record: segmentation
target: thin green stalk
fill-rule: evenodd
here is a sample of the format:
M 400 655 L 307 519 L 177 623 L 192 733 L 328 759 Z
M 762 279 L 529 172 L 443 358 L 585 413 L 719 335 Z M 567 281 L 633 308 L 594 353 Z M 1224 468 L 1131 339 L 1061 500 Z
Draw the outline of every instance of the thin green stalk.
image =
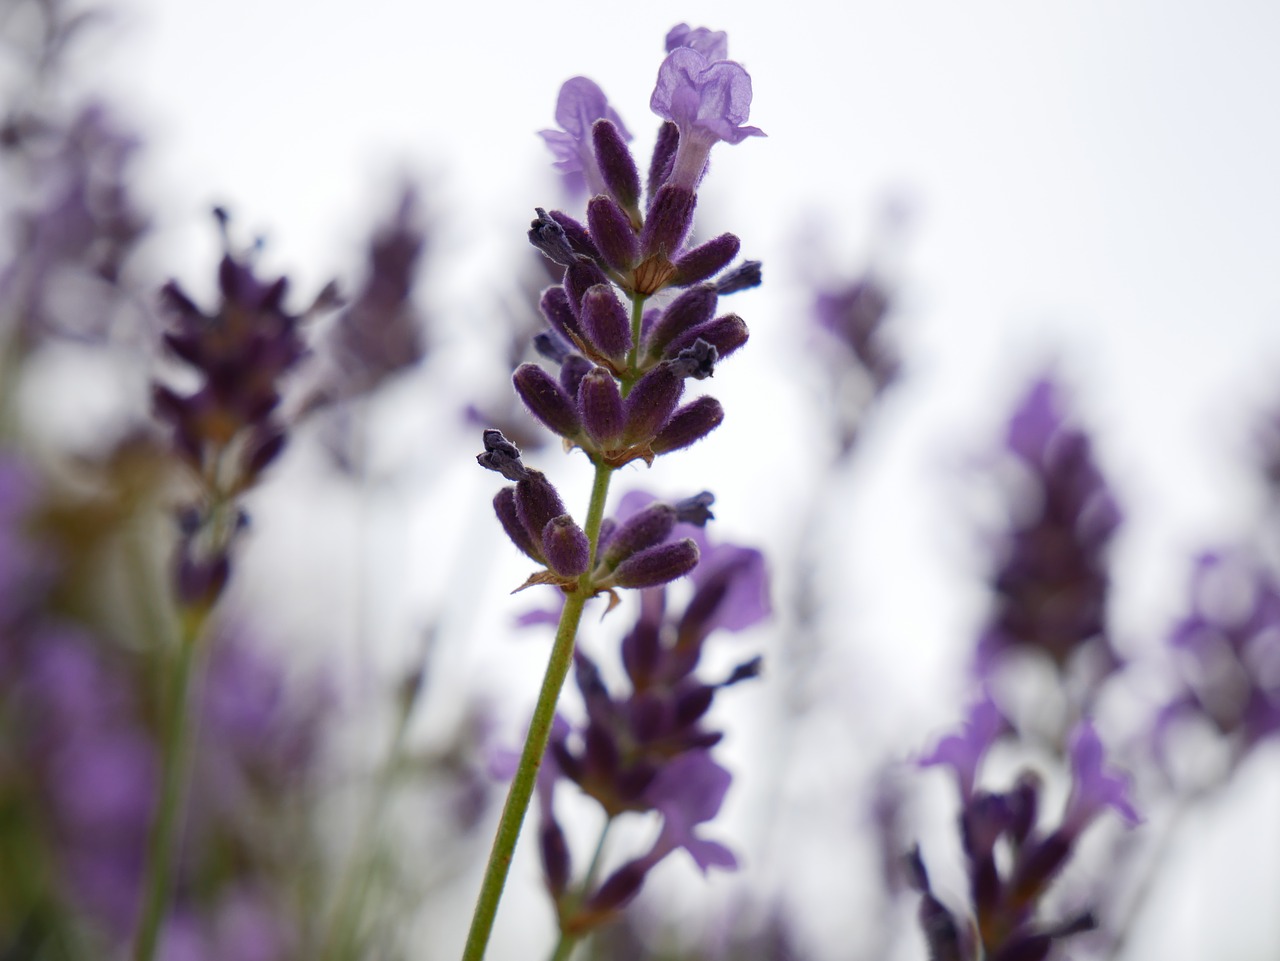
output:
M 635 381 L 639 379 L 638 367 L 643 316 L 643 310 L 647 297 L 640 295 L 635 295 L 632 300 L 631 322 L 632 345 L 627 358 L 627 370 L 621 379 L 622 383 L 621 391 L 624 397 L 629 392 Z
M 542 758 L 545 752 L 559 695 L 571 665 L 577 632 L 589 590 L 606 497 L 613 468 L 596 462 L 593 487 L 584 530 L 590 544 L 591 562 L 579 581 L 579 589 L 567 595 L 551 653 L 520 760 L 505 803 L 487 866 L 462 957 L 464 961 L 481 961 L 486 950 L 523 821 L 529 807 Z
M 191 736 L 188 702 L 199 640 L 208 616 L 208 608 L 181 611 L 182 625 L 176 658 L 161 717 L 162 730 L 161 791 L 148 842 L 147 864 L 143 884 L 143 908 L 133 952 L 134 961 L 152 961 L 156 949 L 160 925 L 170 898 L 178 827 L 183 809 Z

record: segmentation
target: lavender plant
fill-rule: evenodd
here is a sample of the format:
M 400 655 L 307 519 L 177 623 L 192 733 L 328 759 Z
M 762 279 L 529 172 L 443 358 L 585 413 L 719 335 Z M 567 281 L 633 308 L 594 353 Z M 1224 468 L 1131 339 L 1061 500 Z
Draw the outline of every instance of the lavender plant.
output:
M 715 315 L 719 297 L 760 283 L 759 265 L 751 261 L 726 271 L 739 250 L 740 241 L 728 232 L 690 249 L 686 244 L 709 151 L 718 142 L 737 143 L 762 131 L 746 125 L 751 99 L 751 79 L 741 65 L 728 59 L 726 34 L 679 25 L 670 32 L 650 107 L 664 120 L 651 160 L 643 199 L 639 171 L 627 145 L 629 135 L 595 83 L 578 77 L 563 85 L 555 113 L 563 130 L 543 132 L 561 171 L 582 180 L 590 194 L 585 225 L 563 212 L 538 209 L 528 238 L 548 259 L 564 269 L 563 283 L 544 291 L 539 305 L 551 329 L 536 339 L 539 352 L 559 369 L 555 376 L 536 363 L 520 365 L 513 377 L 516 392 L 536 419 L 587 456 L 595 471 L 591 497 L 582 526 L 568 513 L 547 475 L 522 463 L 519 449 L 496 430 L 486 430 L 480 464 L 515 483 L 500 490 L 493 504 L 503 528 L 516 546 L 540 567 L 524 585 L 553 585 L 565 596 L 549 664 L 493 846 L 463 957 L 475 961 L 483 957 L 511 859 L 552 732 L 556 703 L 575 654 L 575 641 L 585 603 L 603 593 L 616 603 L 618 589 L 655 588 L 692 572 L 701 553 L 693 538 L 668 539 L 678 521 L 706 523 L 709 498 L 652 507 L 623 523 L 606 526 L 604 512 L 611 476 L 621 466 L 674 452 L 705 438 L 723 419 L 721 404 L 706 394 L 681 405 L 687 380 L 712 377 L 717 362 L 747 342 L 747 325 L 735 314 Z M 699 817 L 676 829 L 612 888 L 610 909 L 632 894 L 653 862 L 688 839 L 684 833 L 715 813 L 721 772 L 700 755 L 684 760 L 705 778 Z M 607 720 L 609 698 L 590 681 L 591 663 L 578 654 L 579 678 L 593 691 L 598 726 Z M 668 290 L 679 293 L 660 307 L 645 310 L 649 300 Z M 553 858 L 549 870 L 563 881 L 565 866 Z M 572 764 L 572 755 L 562 748 L 559 763 Z M 564 956 L 573 948 L 571 938 L 562 941 Z

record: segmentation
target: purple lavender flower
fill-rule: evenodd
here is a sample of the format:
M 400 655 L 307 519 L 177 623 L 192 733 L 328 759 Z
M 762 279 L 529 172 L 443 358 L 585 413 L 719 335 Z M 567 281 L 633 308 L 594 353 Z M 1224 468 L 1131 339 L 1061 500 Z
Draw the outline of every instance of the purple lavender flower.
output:
M 759 128 L 744 125 L 749 116 L 752 94 L 751 79 L 745 69 L 735 61 L 710 59 L 695 46 L 678 46 L 670 51 L 660 68 L 650 105 L 654 113 L 675 124 L 679 132 L 679 143 L 667 184 L 695 192 L 705 171 L 710 148 L 718 142 L 737 144 L 749 136 L 765 136 Z M 713 53 L 728 52 L 720 45 L 700 45 Z
M 1072 736 L 1069 750 L 1073 778 L 1072 787 L 1063 818 L 1062 830 L 1075 837 L 1107 808 L 1113 809 L 1131 826 L 1142 820 L 1129 799 L 1130 787 L 1128 778 L 1104 768 L 1104 750 L 1096 731 L 1089 719 L 1083 719 L 1077 726 Z
M 956 776 L 961 797 L 965 800 L 974 796 L 978 770 L 987 752 L 998 739 L 1013 729 L 991 698 L 989 692 L 984 690 L 983 698 L 972 704 L 959 734 L 946 735 L 932 751 L 920 758 L 919 763 L 921 767 L 940 765 L 950 767 Z
M 555 117 L 560 130 L 549 129 L 538 132 L 557 159 L 554 165 L 565 177 L 565 183 L 572 194 L 579 195 L 585 190 L 591 196 L 607 192 L 592 144 L 591 130 L 595 120 L 609 120 L 628 142 L 631 136 L 619 116 L 609 104 L 601 88 L 586 77 L 574 77 L 562 85 L 557 101 Z
M 701 54 L 709 61 L 728 60 L 727 32 L 721 31 L 713 31 L 706 27 L 692 28 L 687 24 L 681 23 L 670 30 L 665 39 L 665 49 L 668 54 L 680 47 L 689 47 Z
M 1115 500 L 1095 462 L 1087 435 L 1067 419 L 1054 381 L 1044 377 L 1032 385 L 1010 420 L 1005 447 L 1032 486 L 1032 493 L 1010 511 L 1019 520 L 1006 537 L 1006 550 L 994 578 L 995 612 L 978 645 L 977 660 L 981 672 L 992 667 L 1012 650 L 1032 650 L 1047 656 L 1061 671 L 1081 652 L 1097 652 L 1100 672 L 1108 673 L 1120 664 L 1106 632 L 1105 611 L 1109 590 L 1108 551 L 1121 517 Z

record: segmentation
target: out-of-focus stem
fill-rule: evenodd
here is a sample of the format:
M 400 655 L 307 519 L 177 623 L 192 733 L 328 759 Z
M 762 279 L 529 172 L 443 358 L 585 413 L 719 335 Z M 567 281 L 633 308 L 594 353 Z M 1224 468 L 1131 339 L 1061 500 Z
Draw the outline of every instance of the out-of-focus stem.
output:
M 579 581 L 579 588 L 566 596 L 552 650 L 519 763 L 506 800 L 488 862 L 462 957 L 464 961 L 482 961 L 523 822 L 531 800 L 542 758 L 546 749 L 558 699 L 572 662 L 576 636 L 589 590 L 605 503 L 613 468 L 597 462 L 591 497 L 584 530 L 590 545 L 591 562 Z
M 613 816 L 609 816 L 602 827 L 589 867 L 576 897 L 570 907 L 572 911 L 589 895 L 598 875 L 608 835 L 614 821 Z M 568 961 L 575 947 L 581 939 L 581 935 L 562 930 L 559 940 L 551 957 L 551 961 Z
M 188 700 L 193 678 L 197 651 L 210 609 L 202 605 L 195 609 L 185 609 L 180 612 L 181 626 L 178 646 L 160 720 L 162 744 L 160 796 L 149 835 L 146 871 L 143 882 L 143 907 L 135 939 L 133 961 L 152 961 L 157 946 L 160 924 L 170 901 L 177 835 L 183 810 L 191 737 Z

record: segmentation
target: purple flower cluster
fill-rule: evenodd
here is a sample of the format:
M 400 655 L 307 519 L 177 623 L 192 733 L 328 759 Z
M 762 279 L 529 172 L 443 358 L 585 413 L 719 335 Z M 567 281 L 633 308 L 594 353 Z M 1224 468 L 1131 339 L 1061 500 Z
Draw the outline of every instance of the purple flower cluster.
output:
M 187 394 L 160 382 L 152 386 L 155 415 L 171 428 L 173 449 L 199 482 L 201 500 L 181 512 L 176 581 L 180 599 L 193 606 L 211 606 L 220 595 L 229 577 L 231 544 L 245 520 L 235 502 L 240 495 L 256 483 L 263 470 L 281 454 L 286 442 L 286 428 L 277 411 L 281 401 L 282 380 L 308 353 L 300 328 L 304 318 L 285 309 L 286 277 L 265 283 L 255 275 L 250 260 L 233 256 L 228 244 L 217 271 L 221 302 L 212 315 L 203 313 L 172 280 L 162 290 L 163 301 L 173 321 L 163 340 L 167 350 L 196 375 L 197 387 Z M 308 313 L 334 306 L 335 293 L 327 286 Z M 226 215 L 220 209 L 216 213 L 226 242 Z
M 1005 552 L 994 578 L 995 610 L 978 646 L 979 666 L 988 670 L 1012 650 L 1038 651 L 1062 670 L 1083 650 L 1099 650 L 1104 674 L 1119 663 L 1106 633 L 1105 612 L 1109 588 L 1108 550 L 1121 518 L 1117 504 L 1094 460 L 1088 436 L 1066 418 L 1057 386 L 1048 378 L 1036 381 L 1019 405 L 1008 426 L 1005 448 L 1026 482 L 1022 501 L 1010 505 L 1016 526 L 1006 535 Z
M 547 885 L 556 903 L 562 930 L 575 937 L 612 919 L 639 891 L 649 871 L 672 852 L 684 848 L 703 872 L 711 867 L 734 868 L 738 862 L 727 848 L 696 831 L 718 813 L 732 777 L 710 753 L 724 735 L 707 727 L 706 720 L 717 691 L 759 674 L 759 657 L 743 662 L 720 681 L 708 682 L 695 676 L 706 639 L 716 630 L 739 631 L 758 623 L 770 614 L 767 578 L 761 554 L 753 549 L 708 543 L 703 531 L 680 520 L 676 531 L 702 543 L 702 560 L 693 575 L 694 593 L 680 611 L 669 610 L 665 588 L 642 591 L 639 617 L 622 642 L 621 658 L 630 689 L 623 696 L 608 689 L 595 662 L 580 650 L 575 654 L 575 678 L 586 708 L 586 721 L 576 728 L 561 720 L 554 731 L 539 782 L 541 812 L 539 836 Z M 554 787 L 559 780 L 568 780 L 599 804 L 609 820 L 627 813 L 657 812 L 663 821 L 659 835 L 648 851 L 622 864 L 597 884 L 590 878 L 581 886 L 572 886 L 572 857 L 554 809 Z M 671 517 L 673 506 L 634 493 L 624 500 L 621 520 L 603 551 L 631 533 Z
M 907 855 L 908 884 L 922 895 L 918 918 L 933 957 L 950 961 L 1042 961 L 1063 938 L 1097 927 L 1091 910 L 1055 923 L 1045 924 L 1037 916 L 1042 898 L 1069 861 L 1084 830 L 1108 809 L 1116 811 L 1130 826 L 1141 820 L 1130 800 L 1128 778 L 1106 768 L 1103 748 L 1091 722 L 1082 719 L 1072 734 L 1069 750 L 1072 784 L 1064 812 L 1057 827 L 1047 830 L 1039 826 L 1041 782 L 1036 774 L 1025 770 L 1007 792 L 990 792 L 977 787 L 977 773 L 987 751 L 1009 727 L 989 699 L 975 704 L 961 734 L 949 736 L 919 762 L 922 766 L 943 765 L 953 769 L 960 788 L 961 807 L 959 825 L 969 884 L 969 906 L 964 919 L 951 910 L 934 893 L 919 849 Z
M 1179 720 L 1199 718 L 1231 742 L 1237 759 L 1245 755 L 1261 741 L 1280 732 L 1280 585 L 1271 569 L 1242 551 L 1204 554 L 1197 559 L 1191 585 L 1191 611 L 1175 626 L 1169 642 L 1178 656 L 1182 677 L 1181 690 L 1161 713 L 1157 727 L 1162 749 L 1169 727 Z

